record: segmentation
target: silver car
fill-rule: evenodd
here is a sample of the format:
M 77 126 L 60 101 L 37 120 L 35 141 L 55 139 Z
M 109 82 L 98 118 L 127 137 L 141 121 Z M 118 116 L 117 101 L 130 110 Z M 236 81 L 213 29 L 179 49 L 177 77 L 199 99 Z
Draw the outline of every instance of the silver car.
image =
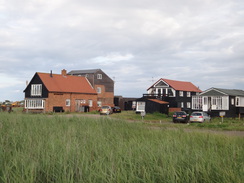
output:
M 190 120 L 188 121 L 193 122 L 200 122 L 201 123 L 206 121 L 210 121 L 211 119 L 210 115 L 209 115 L 205 112 L 193 112 L 190 117 Z
M 99 111 L 101 116 L 103 114 L 108 115 L 113 113 L 113 112 L 112 108 L 109 106 L 102 106 L 100 110 Z

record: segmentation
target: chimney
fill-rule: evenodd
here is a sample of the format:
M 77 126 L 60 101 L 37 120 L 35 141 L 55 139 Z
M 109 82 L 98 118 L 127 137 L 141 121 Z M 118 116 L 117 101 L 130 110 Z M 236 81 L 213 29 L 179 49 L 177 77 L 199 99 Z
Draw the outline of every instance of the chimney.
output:
M 61 75 L 66 76 L 67 74 L 67 72 L 64 68 L 61 72 Z
M 50 77 L 53 77 L 52 73 L 52 69 L 50 72 Z

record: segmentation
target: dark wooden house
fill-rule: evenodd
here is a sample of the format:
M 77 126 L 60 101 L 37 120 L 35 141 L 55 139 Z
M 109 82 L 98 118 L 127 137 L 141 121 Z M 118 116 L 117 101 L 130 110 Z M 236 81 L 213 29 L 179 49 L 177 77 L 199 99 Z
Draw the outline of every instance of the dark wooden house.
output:
M 78 76 L 82 76 L 87 78 L 91 84 L 95 89 L 97 92 L 98 97 L 97 102 L 98 107 L 100 107 L 103 105 L 115 106 L 114 105 L 114 81 L 105 73 L 100 69 L 92 69 L 90 70 L 73 70 L 69 72 L 68 71 L 68 75 Z
M 149 99 L 159 99 L 157 100 L 168 102 L 169 111 L 182 110 L 188 112 L 192 111 L 191 110 L 192 95 L 196 95 L 202 92 L 200 89 L 190 82 L 165 79 L 161 78 L 146 90 L 148 93 L 143 95 L 144 98 Z
M 210 115 L 214 117 L 220 115 L 220 112 L 224 112 L 226 117 L 237 117 L 242 115 L 243 117 L 244 113 L 244 90 L 232 89 L 211 88 L 207 90 L 198 95 L 192 97 L 192 109 L 195 110 L 201 110 L 210 113 Z

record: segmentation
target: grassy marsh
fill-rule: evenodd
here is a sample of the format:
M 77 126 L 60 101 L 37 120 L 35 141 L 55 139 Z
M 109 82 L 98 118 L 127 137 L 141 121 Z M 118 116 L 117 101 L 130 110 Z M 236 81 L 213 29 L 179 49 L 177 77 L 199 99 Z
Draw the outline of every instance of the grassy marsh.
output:
M 0 113 L 0 159 L 1 163 L 0 176 L 0 182 L 87 182 L 180 182 L 242 182 L 244 179 L 244 145 L 243 138 L 239 137 L 228 137 L 223 135 L 203 134 L 195 132 L 189 133 L 180 130 L 169 130 L 162 128 L 158 130 L 147 129 L 143 123 L 128 123 L 122 120 L 114 120 L 106 117 L 93 118 L 89 118 L 82 116 L 67 117 L 58 115 L 46 115 L 16 114 Z

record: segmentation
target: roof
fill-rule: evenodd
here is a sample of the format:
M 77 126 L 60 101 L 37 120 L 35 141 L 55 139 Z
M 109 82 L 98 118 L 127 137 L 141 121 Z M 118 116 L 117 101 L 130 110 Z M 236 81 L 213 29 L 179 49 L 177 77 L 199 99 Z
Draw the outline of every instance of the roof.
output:
M 179 81 L 167 79 L 160 78 L 162 79 L 160 79 L 149 88 L 148 87 L 148 91 L 149 89 L 155 87 L 155 85 L 159 83 L 161 81 L 165 82 L 166 83 L 171 87 L 176 90 L 181 91 L 199 92 L 203 92 L 200 89 L 190 82 L 184 81 Z
M 207 94 L 211 95 L 209 94 L 213 95 L 217 95 L 221 94 L 223 95 L 238 96 L 244 96 L 244 90 L 234 89 L 227 89 L 215 88 L 211 88 L 207 90 L 202 93 L 201 95 L 207 95 Z
M 90 84 L 88 80 L 84 77 L 78 76 L 74 76 L 66 75 L 64 76 L 60 74 L 52 74 L 52 78 L 49 73 L 35 73 L 39 76 L 43 83 L 46 87 L 49 92 L 62 92 L 67 93 L 65 92 L 72 93 L 80 93 L 93 94 L 97 94 L 95 90 Z
M 169 102 L 163 101 L 156 99 L 148 99 L 148 100 L 161 104 L 169 104 Z
M 73 70 L 69 72 L 68 71 L 68 75 L 72 75 L 83 74 L 88 74 L 95 73 L 101 69 L 90 69 L 88 70 Z

